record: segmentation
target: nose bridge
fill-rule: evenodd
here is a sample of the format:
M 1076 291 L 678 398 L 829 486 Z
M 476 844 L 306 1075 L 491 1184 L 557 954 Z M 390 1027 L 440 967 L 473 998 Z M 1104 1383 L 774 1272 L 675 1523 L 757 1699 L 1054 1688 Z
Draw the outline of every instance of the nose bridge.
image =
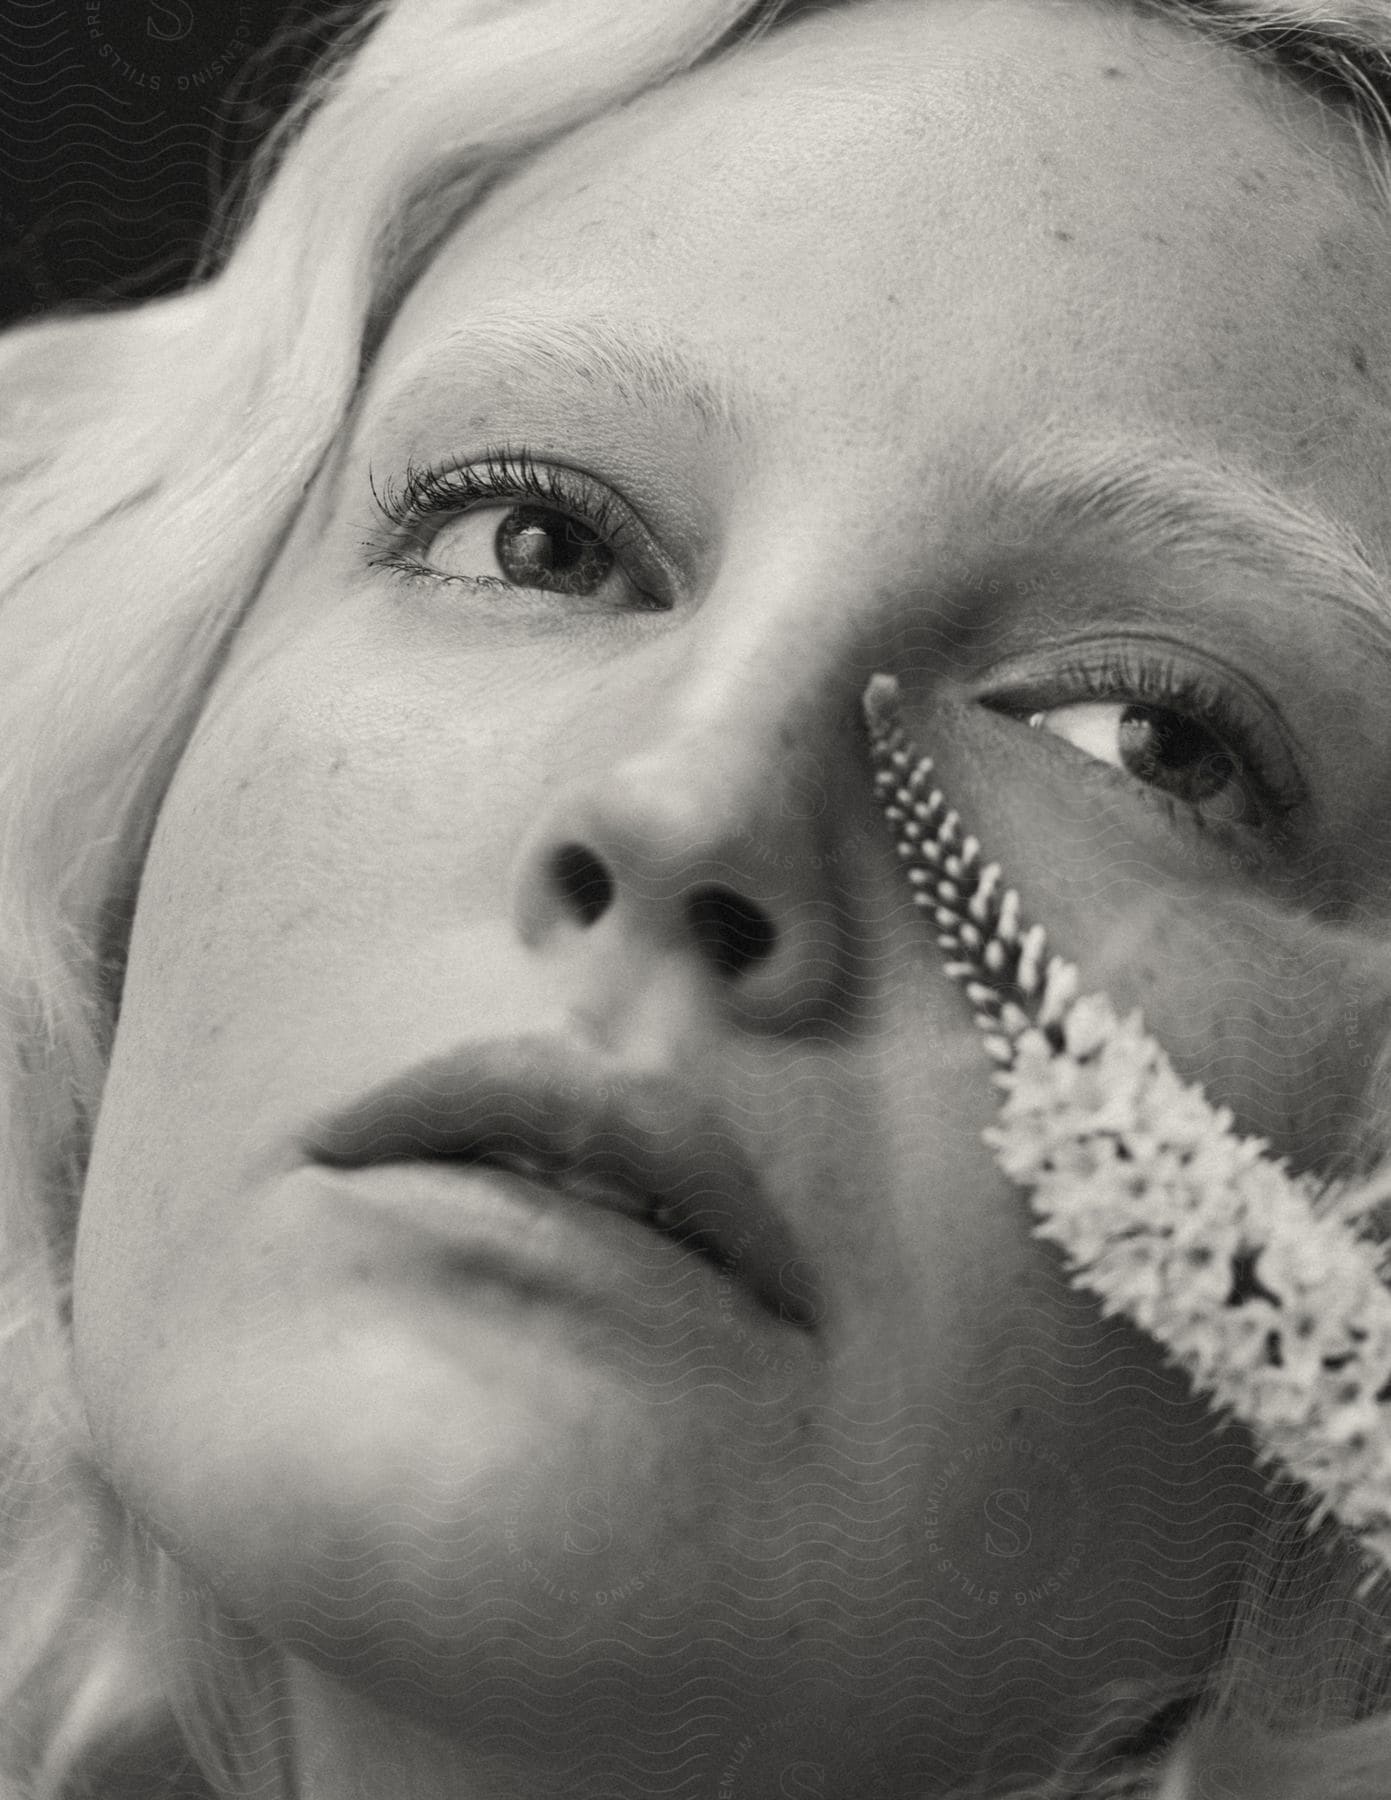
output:
M 515 919 L 524 941 L 542 955 L 562 943 L 598 968 L 622 967 L 631 979 L 655 958 L 675 961 L 749 1020 L 786 1029 L 832 1011 L 842 1015 L 853 924 L 839 881 L 835 843 L 842 833 L 858 743 L 858 695 L 865 679 L 844 655 L 789 657 L 786 668 L 771 662 L 684 669 L 667 688 L 654 690 L 650 720 L 634 739 L 560 788 L 518 856 Z
M 655 880 L 747 883 L 776 890 L 780 874 L 795 882 L 799 857 L 829 824 L 832 790 L 847 751 L 829 693 L 813 697 L 780 684 L 772 672 L 718 689 L 705 685 L 671 697 L 640 744 L 608 771 L 594 799 L 611 813 L 611 825 L 632 838 L 634 851 L 658 856 Z

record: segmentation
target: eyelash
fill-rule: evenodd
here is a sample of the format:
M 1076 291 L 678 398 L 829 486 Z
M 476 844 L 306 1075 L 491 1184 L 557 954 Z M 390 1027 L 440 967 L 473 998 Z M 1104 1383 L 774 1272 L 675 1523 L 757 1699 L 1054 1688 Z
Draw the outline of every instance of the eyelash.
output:
M 1261 817 L 1255 828 L 1277 836 L 1291 816 L 1308 800 L 1307 790 L 1292 771 L 1277 775 L 1272 769 L 1271 731 L 1256 724 L 1228 687 L 1209 674 L 1164 657 L 1140 656 L 1118 647 L 1098 653 L 1093 661 L 1073 663 L 1049 677 L 1045 699 L 1041 683 L 1024 702 L 1033 711 L 1093 700 L 1117 704 L 1127 701 L 1172 709 L 1205 727 L 1237 758 Z M 1151 802 L 1160 805 L 1171 820 L 1214 835 L 1231 827 L 1215 825 L 1200 807 L 1134 781 Z
M 641 536 L 618 502 L 600 486 L 567 467 L 540 463 L 525 448 L 489 447 L 477 461 L 429 467 L 409 461 L 399 483 L 388 481 L 380 492 L 369 476 L 372 495 L 388 533 L 368 543 L 368 565 L 390 570 L 402 578 L 514 590 L 513 585 L 496 578 L 468 578 L 444 574 L 429 567 L 416 541 L 425 524 L 460 516 L 477 504 L 533 501 L 575 520 L 592 530 L 623 564 L 625 551 L 636 550 Z M 641 602 L 637 610 L 667 610 L 666 603 L 643 589 L 631 572 L 627 575 Z

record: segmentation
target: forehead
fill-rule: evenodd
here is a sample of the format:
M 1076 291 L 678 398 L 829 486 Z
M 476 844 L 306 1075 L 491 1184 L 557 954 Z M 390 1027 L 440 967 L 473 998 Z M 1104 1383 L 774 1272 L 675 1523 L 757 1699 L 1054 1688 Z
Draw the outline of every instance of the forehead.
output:
M 394 321 L 371 377 L 367 403 L 408 410 L 454 367 L 499 391 L 526 388 L 528 355 L 501 330 L 470 337 L 470 320 L 602 320 L 608 335 L 683 346 L 693 415 L 721 417 L 753 461 L 781 431 L 807 464 L 894 452 L 930 464 L 947 438 L 989 460 L 1018 433 L 1073 423 L 1220 451 L 1330 500 L 1375 547 L 1384 543 L 1380 472 L 1391 449 L 1388 234 L 1345 121 L 1242 53 L 1114 0 L 874 0 L 814 14 L 569 135 L 505 183 L 445 241 Z

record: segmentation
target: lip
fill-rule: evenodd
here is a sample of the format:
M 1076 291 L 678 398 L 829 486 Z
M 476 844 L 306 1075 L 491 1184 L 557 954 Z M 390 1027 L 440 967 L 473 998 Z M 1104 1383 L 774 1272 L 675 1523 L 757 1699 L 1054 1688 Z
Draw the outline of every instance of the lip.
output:
M 812 1333 L 823 1315 L 819 1283 L 717 1098 L 688 1083 L 654 1072 L 633 1072 L 551 1037 L 515 1037 L 466 1043 L 403 1072 L 311 1125 L 301 1147 L 311 1161 L 346 1170 L 407 1161 L 448 1162 L 515 1173 L 589 1207 L 623 1215 L 701 1254 L 784 1325 Z

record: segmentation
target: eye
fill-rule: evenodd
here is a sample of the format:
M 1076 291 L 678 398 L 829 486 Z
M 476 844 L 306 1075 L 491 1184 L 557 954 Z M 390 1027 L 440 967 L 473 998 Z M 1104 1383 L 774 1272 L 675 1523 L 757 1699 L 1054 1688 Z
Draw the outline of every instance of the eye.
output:
M 473 462 L 452 462 L 435 468 L 409 464 L 402 482 L 371 490 L 387 532 L 367 542 L 368 562 L 413 583 L 454 584 L 475 590 L 555 595 L 599 603 L 604 610 L 670 610 L 661 590 L 670 585 L 669 573 L 631 509 L 611 490 L 576 468 L 539 462 L 525 449 L 497 448 Z
M 993 695 L 988 702 L 1118 772 L 1132 787 L 1155 799 L 1175 826 L 1232 831 L 1286 847 L 1310 796 L 1297 754 L 1275 703 L 1242 671 L 1214 664 L 1185 647 L 1145 641 L 1094 644 L 1082 656 Z
M 1031 726 L 1054 733 L 1099 760 L 1125 771 L 1137 780 L 1185 804 L 1239 819 L 1245 814 L 1248 802 L 1241 761 L 1210 726 L 1172 707 L 1137 701 L 1084 701 L 1036 711 L 1028 717 Z
M 491 583 L 585 597 L 596 595 L 617 567 L 617 557 L 595 529 L 552 508 L 529 503 L 521 505 L 481 505 L 441 526 L 429 539 L 428 558 L 438 575 L 486 585 Z

